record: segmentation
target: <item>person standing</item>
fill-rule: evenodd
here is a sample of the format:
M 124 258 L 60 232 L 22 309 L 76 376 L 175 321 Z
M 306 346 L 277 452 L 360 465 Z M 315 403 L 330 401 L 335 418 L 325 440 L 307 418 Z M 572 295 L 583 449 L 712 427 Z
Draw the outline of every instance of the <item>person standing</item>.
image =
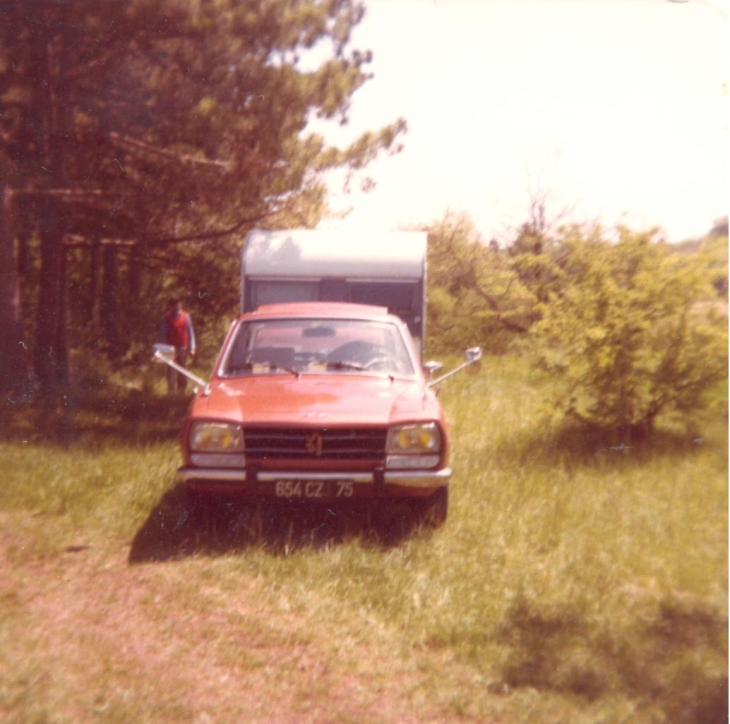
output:
M 186 367 L 188 357 L 194 357 L 196 349 L 195 337 L 192 322 L 190 316 L 182 307 L 182 300 L 178 297 L 173 297 L 169 300 L 167 312 L 163 315 L 159 335 L 159 342 L 174 347 L 174 361 L 182 367 Z M 168 365 L 167 373 L 168 393 L 173 394 L 177 391 L 184 392 L 187 384 L 187 377 Z

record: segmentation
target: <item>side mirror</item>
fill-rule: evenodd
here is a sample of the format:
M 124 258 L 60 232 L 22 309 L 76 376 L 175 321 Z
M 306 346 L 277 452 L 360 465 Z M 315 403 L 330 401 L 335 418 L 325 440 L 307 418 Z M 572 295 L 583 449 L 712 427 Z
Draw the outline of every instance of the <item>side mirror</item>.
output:
M 464 368 L 467 374 L 473 376 L 478 374 L 481 368 L 482 349 L 477 347 L 466 349 L 465 356 L 468 365 Z
M 154 358 L 158 360 L 165 358 L 174 359 L 175 353 L 174 346 L 160 343 L 158 343 L 153 345 L 154 354 Z
M 429 380 L 432 380 L 435 373 L 443 367 L 442 363 L 435 361 L 427 361 L 423 366 L 424 370 L 428 373 Z
M 153 357 L 154 360 L 165 364 L 187 377 L 204 390 L 204 394 L 209 394 L 210 387 L 207 382 L 178 364 L 174 361 L 175 353 L 175 349 L 173 346 L 159 343 L 153 345 L 154 354 Z
M 465 355 L 466 359 L 471 363 L 474 363 L 480 361 L 482 356 L 482 348 L 478 347 L 467 348 Z
M 479 347 L 473 347 L 466 350 L 465 357 L 466 361 L 449 372 L 434 380 L 430 379 L 428 383 L 429 388 L 448 378 L 462 370 L 472 368 L 469 373 L 476 374 L 479 370 L 480 366 L 479 364 L 482 357 L 482 349 Z M 424 366 L 427 371 L 431 369 L 429 365 L 434 364 L 438 365 L 437 370 L 441 365 L 437 363 L 428 363 Z

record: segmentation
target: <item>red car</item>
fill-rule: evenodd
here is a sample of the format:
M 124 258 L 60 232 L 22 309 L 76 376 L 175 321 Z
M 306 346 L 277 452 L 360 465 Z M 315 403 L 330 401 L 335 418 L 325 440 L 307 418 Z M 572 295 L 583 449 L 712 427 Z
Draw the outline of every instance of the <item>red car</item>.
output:
M 448 465 L 448 430 L 439 401 L 425 377 L 406 324 L 384 308 L 342 303 L 312 302 L 264 306 L 239 318 L 232 326 L 215 365 L 213 377 L 194 398 L 184 425 L 182 443 L 184 462 L 178 473 L 189 490 L 202 495 L 270 496 L 331 504 L 337 501 L 387 499 L 409 501 L 414 515 L 433 525 L 441 525 L 447 516 L 449 482 L 452 472 Z

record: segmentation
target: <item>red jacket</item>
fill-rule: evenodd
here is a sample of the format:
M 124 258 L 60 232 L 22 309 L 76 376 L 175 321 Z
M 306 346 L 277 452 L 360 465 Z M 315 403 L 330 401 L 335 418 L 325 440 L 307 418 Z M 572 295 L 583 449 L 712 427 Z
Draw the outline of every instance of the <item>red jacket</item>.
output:
M 163 317 L 161 337 L 163 342 L 170 345 L 187 349 L 194 351 L 195 347 L 195 340 L 191 322 L 188 314 L 183 310 L 179 315 L 175 316 L 173 312 L 167 312 Z

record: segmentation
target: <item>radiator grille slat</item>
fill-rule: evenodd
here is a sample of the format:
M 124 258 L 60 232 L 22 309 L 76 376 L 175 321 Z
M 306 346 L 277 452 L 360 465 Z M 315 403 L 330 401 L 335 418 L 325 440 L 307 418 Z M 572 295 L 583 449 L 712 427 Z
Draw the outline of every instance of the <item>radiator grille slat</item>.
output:
M 291 460 L 303 459 L 340 460 L 356 459 L 361 460 L 380 460 L 384 458 L 387 430 L 368 428 L 317 428 L 313 429 L 245 428 L 244 433 L 247 458 L 255 458 Z

